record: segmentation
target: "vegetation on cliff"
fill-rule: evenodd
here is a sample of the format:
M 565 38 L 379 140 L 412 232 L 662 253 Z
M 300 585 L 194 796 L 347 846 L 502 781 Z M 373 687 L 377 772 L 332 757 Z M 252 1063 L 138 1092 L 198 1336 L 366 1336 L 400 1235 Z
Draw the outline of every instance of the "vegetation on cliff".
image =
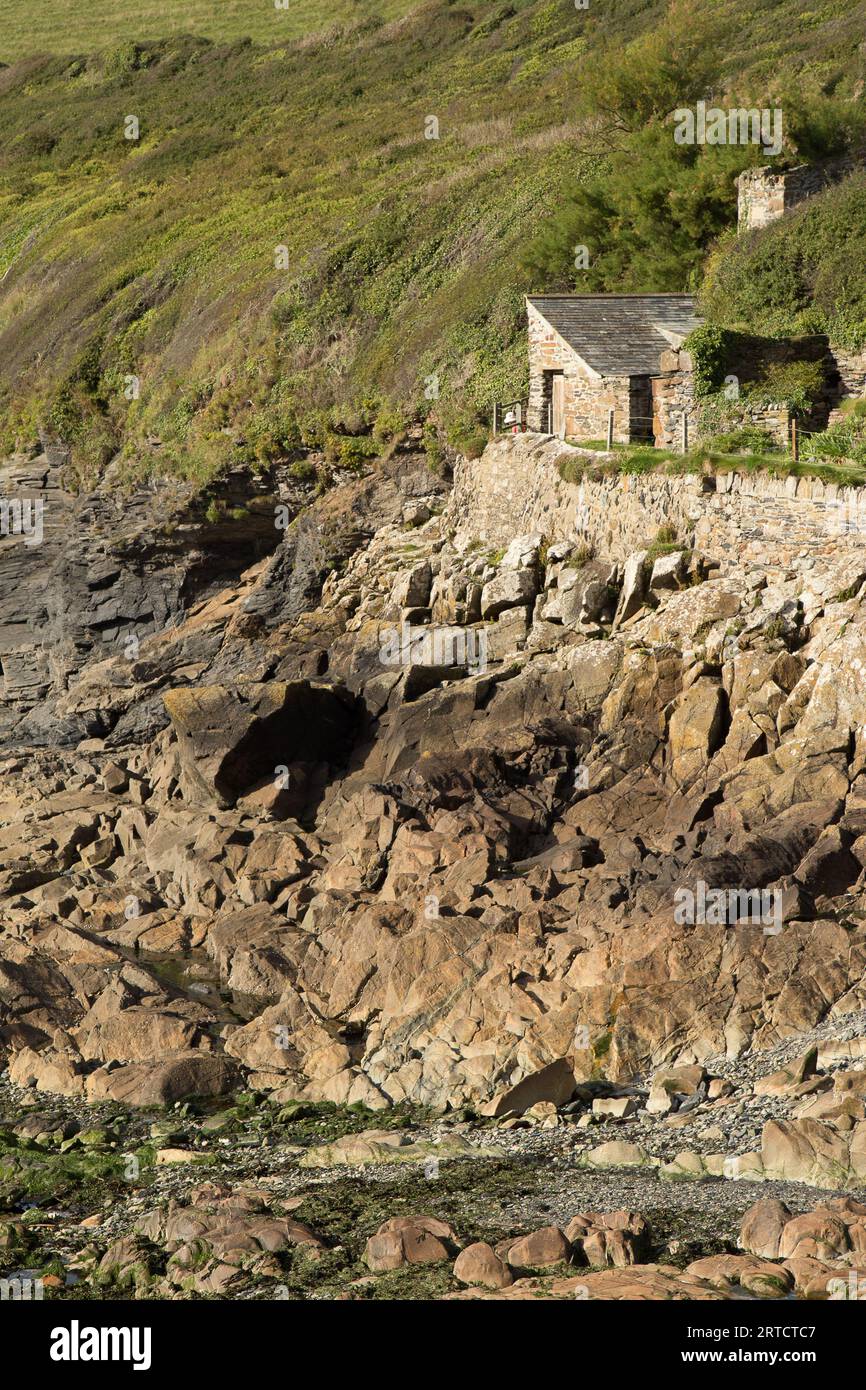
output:
M 757 12 L 740 0 L 716 7 L 617 0 L 581 11 L 568 0 L 427 0 L 423 3 L 299 4 L 287 13 L 233 3 L 206 17 L 203 8 L 152 3 L 135 23 L 91 5 L 69 31 L 88 53 L 57 52 L 60 37 L 32 24 L 21 0 L 5 0 L 0 105 L 0 445 L 27 448 L 38 432 L 69 442 L 82 484 L 120 450 L 129 473 L 176 472 L 203 479 L 231 462 L 258 465 L 312 445 L 351 467 L 386 449 L 410 419 L 426 418 L 429 446 L 479 447 L 492 401 L 524 393 L 523 293 L 543 288 L 684 289 L 696 283 L 706 250 L 735 216 L 734 174 L 764 156 L 752 147 L 709 149 L 675 145 L 667 119 L 672 108 L 700 97 L 763 104 L 789 82 L 809 119 L 790 121 L 794 146 L 839 144 L 862 59 L 857 46 L 862 4 L 808 11 L 805 0 L 782 0 Z M 589 268 L 574 270 L 575 243 L 589 246 Z

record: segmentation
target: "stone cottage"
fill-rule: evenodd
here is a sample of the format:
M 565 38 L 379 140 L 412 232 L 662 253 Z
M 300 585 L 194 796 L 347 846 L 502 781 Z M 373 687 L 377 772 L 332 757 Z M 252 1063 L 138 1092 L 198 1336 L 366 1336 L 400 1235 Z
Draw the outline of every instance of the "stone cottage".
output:
M 605 439 L 610 409 L 614 410 L 614 440 L 623 443 L 642 440 L 653 441 L 660 431 L 654 428 L 654 378 L 660 378 L 662 354 L 678 349 L 700 320 L 695 316 L 693 296 L 686 294 L 590 294 L 582 295 L 544 295 L 527 297 L 530 386 L 527 421 L 529 429 L 576 439 Z

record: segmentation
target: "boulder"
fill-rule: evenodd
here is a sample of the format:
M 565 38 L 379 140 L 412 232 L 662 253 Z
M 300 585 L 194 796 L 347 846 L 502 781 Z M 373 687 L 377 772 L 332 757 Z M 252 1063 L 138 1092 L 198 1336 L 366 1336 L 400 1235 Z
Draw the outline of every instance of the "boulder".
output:
M 464 1249 L 457 1258 L 453 1271 L 455 1279 L 462 1284 L 477 1285 L 493 1289 L 506 1287 L 513 1282 L 513 1275 L 508 1267 L 486 1242 L 475 1242 Z
M 757 1201 L 744 1215 L 740 1228 L 739 1245 L 746 1252 L 764 1259 L 777 1259 L 779 1255 L 779 1245 L 785 1226 L 792 1218 L 792 1214 L 786 1205 L 780 1201 L 768 1198 Z
M 189 797 L 209 806 L 230 807 L 243 795 L 267 779 L 286 776 L 280 770 L 294 764 L 341 766 L 349 756 L 356 729 L 356 703 L 353 695 L 339 687 L 304 680 L 286 683 L 279 681 L 230 687 L 217 685 L 174 689 L 164 694 L 164 703 L 177 736 L 181 767 Z
M 506 1261 L 512 1270 L 528 1270 L 547 1267 L 568 1260 L 571 1248 L 568 1240 L 558 1226 L 548 1226 L 526 1235 L 509 1246 L 506 1255 Z
M 214 1053 L 194 1051 L 175 1055 L 160 1062 L 127 1064 L 110 1070 L 101 1068 L 86 1077 L 86 1097 L 91 1102 L 111 1100 L 134 1106 L 152 1106 L 167 1105 L 193 1096 L 206 1097 L 226 1094 L 238 1084 L 239 1076 L 236 1067 L 229 1059 Z
M 813 1186 L 835 1188 L 845 1186 L 850 1178 L 850 1158 L 851 1144 L 848 1138 L 826 1125 L 817 1121 L 805 1119 L 793 1121 L 768 1121 L 763 1128 L 761 1155 L 764 1171 L 768 1178 L 807 1183 Z
M 483 587 L 481 597 L 481 616 L 486 620 L 496 618 L 504 611 L 521 605 L 528 606 L 534 599 L 537 589 L 535 574 L 532 570 L 502 570 Z
M 420 1264 L 435 1263 L 449 1259 L 449 1250 L 455 1243 L 453 1232 L 447 1224 L 431 1217 L 401 1217 L 387 1220 L 367 1242 L 364 1254 L 365 1264 L 375 1273 L 396 1269 L 406 1264 Z
M 507 1114 L 521 1114 L 539 1102 L 548 1101 L 558 1107 L 567 1104 L 573 1095 L 576 1083 L 572 1064 L 565 1058 L 560 1058 L 526 1077 L 482 1107 L 484 1114 L 497 1118 Z
M 652 1162 L 646 1150 L 641 1146 L 621 1141 L 609 1141 L 590 1150 L 584 1157 L 584 1161 L 588 1166 L 597 1168 L 644 1167 Z
M 653 1074 L 646 1109 L 653 1114 L 665 1114 L 674 1108 L 678 1099 L 694 1095 L 707 1077 L 703 1066 L 693 1065 L 660 1070 Z

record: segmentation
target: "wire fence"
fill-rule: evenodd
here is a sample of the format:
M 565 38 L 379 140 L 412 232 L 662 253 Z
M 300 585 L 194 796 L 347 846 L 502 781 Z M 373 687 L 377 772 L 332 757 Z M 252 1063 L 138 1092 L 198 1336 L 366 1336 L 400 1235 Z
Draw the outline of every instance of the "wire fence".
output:
M 695 403 L 676 407 L 660 414 L 646 415 L 608 410 L 604 438 L 587 442 L 602 444 L 610 451 L 618 447 L 643 444 L 668 448 L 676 446 L 682 454 L 687 454 L 695 443 L 702 443 L 702 436 L 713 438 L 700 430 L 701 408 Z M 782 455 L 794 462 L 799 461 L 803 442 L 826 435 L 828 427 L 808 429 L 792 414 L 785 420 L 783 407 L 779 407 L 779 417 L 777 430 L 764 430 L 768 447 L 757 452 L 766 452 L 769 460 L 773 455 Z M 493 405 L 493 432 L 527 433 L 529 409 L 526 401 Z M 554 429 L 554 405 L 548 400 L 541 407 L 540 433 L 566 439 L 564 424 L 558 429 Z M 824 456 L 829 463 L 858 467 L 857 459 L 834 451 Z M 722 434 L 748 429 L 760 430 L 761 426 L 744 420 L 740 425 L 718 432 Z M 587 421 L 587 429 L 599 428 L 600 420 Z M 617 433 L 628 435 L 626 439 L 617 438 Z

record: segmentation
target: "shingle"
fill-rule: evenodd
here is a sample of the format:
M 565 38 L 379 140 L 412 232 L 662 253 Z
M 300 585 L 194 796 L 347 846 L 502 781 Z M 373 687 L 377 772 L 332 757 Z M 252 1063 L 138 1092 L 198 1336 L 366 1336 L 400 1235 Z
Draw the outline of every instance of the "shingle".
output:
M 599 295 L 570 295 L 530 296 L 528 301 L 591 368 L 604 376 L 628 376 L 658 373 L 660 353 L 685 337 L 701 320 L 694 315 L 694 296 L 683 294 L 649 295 Z

